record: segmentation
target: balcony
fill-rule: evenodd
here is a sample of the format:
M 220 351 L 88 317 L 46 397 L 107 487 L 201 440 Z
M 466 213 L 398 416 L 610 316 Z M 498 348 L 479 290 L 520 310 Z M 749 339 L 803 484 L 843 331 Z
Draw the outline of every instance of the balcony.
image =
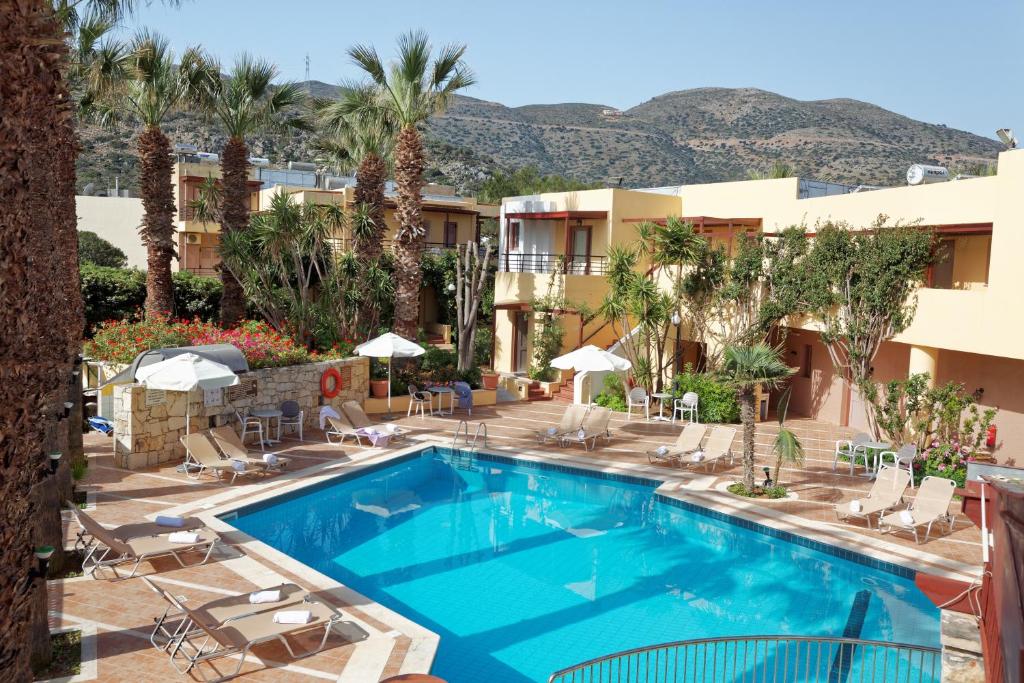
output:
M 570 275 L 605 275 L 607 270 L 607 256 L 579 255 L 569 255 L 546 253 L 506 253 L 499 256 L 499 271 L 513 273 L 528 273 L 551 274 L 556 273 Z

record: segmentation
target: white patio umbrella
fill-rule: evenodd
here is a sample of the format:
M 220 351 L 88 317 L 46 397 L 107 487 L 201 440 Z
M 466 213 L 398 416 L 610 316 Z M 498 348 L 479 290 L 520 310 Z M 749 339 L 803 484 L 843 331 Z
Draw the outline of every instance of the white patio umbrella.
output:
M 420 356 L 425 353 L 425 349 L 419 345 L 393 333 L 388 332 L 378 337 L 368 341 L 356 347 L 353 351 L 358 355 L 367 357 L 388 358 L 388 415 L 391 416 L 391 359 L 395 357 L 404 358 Z
M 236 385 L 240 382 L 238 376 L 225 365 L 202 357 L 192 353 L 185 353 L 162 361 L 141 367 L 137 370 L 134 378 L 151 389 L 188 392 L 196 388 L 213 389 Z M 186 433 L 189 433 L 189 403 L 186 399 Z
M 593 345 L 588 345 L 551 360 L 550 366 L 562 370 L 574 370 L 578 372 L 592 371 L 628 371 L 632 366 L 630 361 Z

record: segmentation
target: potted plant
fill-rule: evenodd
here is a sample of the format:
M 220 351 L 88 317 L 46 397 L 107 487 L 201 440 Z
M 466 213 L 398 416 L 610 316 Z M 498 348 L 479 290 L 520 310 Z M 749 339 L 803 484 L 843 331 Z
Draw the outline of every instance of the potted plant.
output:
M 496 390 L 498 386 L 500 376 L 498 373 L 489 368 L 481 368 L 481 380 L 483 389 L 490 390 Z
M 370 393 L 373 398 L 387 398 L 389 385 L 387 368 L 385 367 L 386 359 L 374 359 L 371 363 Z

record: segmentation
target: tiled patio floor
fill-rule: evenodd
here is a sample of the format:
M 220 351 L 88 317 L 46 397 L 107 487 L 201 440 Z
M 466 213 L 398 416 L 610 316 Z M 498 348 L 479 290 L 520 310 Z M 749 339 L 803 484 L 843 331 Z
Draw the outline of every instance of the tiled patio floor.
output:
M 879 534 L 862 526 L 836 522 L 833 504 L 851 499 L 871 485 L 865 477 L 832 471 L 832 444 L 840 428 L 807 420 L 790 421 L 808 450 L 804 468 L 784 470 L 782 477 L 799 498 L 767 504 L 741 500 L 715 489 L 739 476 L 739 464 L 709 475 L 682 473 L 677 469 L 649 465 L 644 451 L 674 440 L 680 428 L 667 423 L 628 421 L 618 414 L 612 421 L 613 440 L 594 452 L 537 445 L 533 432 L 557 421 L 565 406 L 544 402 L 511 404 L 475 410 L 471 420 L 488 422 L 488 450 L 636 473 L 665 480 L 663 493 L 917 569 L 958 576 L 974 572 L 980 564 L 978 530 L 961 515 L 953 532 L 916 547 L 912 538 Z M 173 560 L 144 564 L 139 571 L 195 603 L 290 581 L 316 591 L 322 600 L 336 606 L 345 616 L 344 638 L 332 637 L 323 653 L 292 663 L 281 647 L 270 645 L 258 649 L 245 666 L 243 680 L 286 681 L 316 679 L 365 682 L 427 669 L 437 643 L 436 636 L 294 563 L 282 560 L 238 532 L 227 532 L 226 546 L 207 566 L 181 569 Z M 164 512 L 207 515 L 212 508 L 388 456 L 394 450 L 362 448 L 347 441 L 343 447 L 324 444 L 321 432 L 312 432 L 304 443 L 286 441 L 280 450 L 293 459 L 287 473 L 253 481 L 241 479 L 232 485 L 187 479 L 171 466 L 132 472 L 113 467 L 110 440 L 95 434 L 85 438 L 91 465 L 84 483 L 97 507 L 90 513 L 105 526 L 126 523 Z M 114 581 L 83 578 L 50 583 L 53 627 L 96 624 L 99 681 L 165 681 L 183 679 L 147 641 L 154 617 L 163 612 L 162 600 L 137 579 Z M 461 413 L 453 417 L 401 418 L 397 422 L 411 428 L 413 439 L 448 443 Z M 772 464 L 766 456 L 775 424 L 758 427 L 758 467 Z M 238 660 L 227 659 L 219 669 L 233 668 Z M 72 539 L 77 525 L 69 523 L 68 536 Z M 742 450 L 738 434 L 733 451 Z

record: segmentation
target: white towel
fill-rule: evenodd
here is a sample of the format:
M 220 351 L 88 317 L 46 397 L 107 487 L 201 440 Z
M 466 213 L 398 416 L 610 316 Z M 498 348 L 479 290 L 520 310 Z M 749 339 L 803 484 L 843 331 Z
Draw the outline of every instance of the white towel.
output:
M 280 601 L 280 590 L 264 590 L 250 593 L 249 598 L 249 602 L 252 604 L 271 603 Z
M 862 508 L 861 502 L 858 500 L 852 500 L 849 504 L 849 508 L 851 512 L 857 513 L 861 512 Z
M 910 525 L 914 524 L 914 517 L 912 513 L 908 510 L 903 510 L 899 512 L 899 520 L 905 524 Z
M 263 455 L 263 461 L 268 465 L 272 466 L 278 464 L 278 457 L 276 453 L 267 453 Z
M 246 471 L 246 466 L 244 462 L 239 460 L 233 460 L 232 465 L 233 469 L 237 472 L 242 473 Z
M 325 429 L 327 422 L 327 416 L 341 420 L 341 415 L 331 406 L 327 405 L 321 407 L 319 413 L 319 426 L 322 431 Z
M 578 430 L 577 435 L 580 440 L 582 440 L 586 438 L 586 431 L 582 428 Z
M 691 460 L 694 462 L 702 462 L 705 458 L 703 451 L 695 451 L 691 456 Z
M 657 455 L 666 455 L 669 451 L 668 447 L 663 445 L 659 446 L 656 450 Z
M 547 434 L 553 436 L 557 434 L 559 430 L 555 427 L 549 427 L 547 430 Z
M 158 515 L 155 520 L 156 525 L 176 528 L 180 528 L 184 526 L 184 518 L 180 516 Z
M 305 624 L 309 622 L 312 616 L 310 610 L 292 610 L 290 611 L 279 611 L 274 614 L 274 622 L 280 624 Z
M 198 543 L 199 535 L 195 532 L 182 531 L 180 532 L 176 532 L 169 534 L 168 539 L 171 543 L 192 544 Z

